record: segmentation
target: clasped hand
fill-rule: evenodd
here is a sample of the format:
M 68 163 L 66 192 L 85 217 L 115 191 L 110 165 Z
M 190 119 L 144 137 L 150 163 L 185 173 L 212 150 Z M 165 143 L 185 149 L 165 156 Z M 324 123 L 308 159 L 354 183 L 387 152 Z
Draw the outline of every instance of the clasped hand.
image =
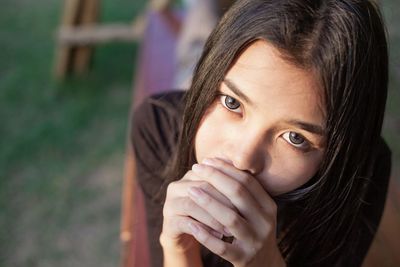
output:
M 284 261 L 277 246 L 276 233 L 277 205 L 254 177 L 247 172 L 239 170 L 230 164 L 220 159 L 205 159 L 201 164 L 196 164 L 185 175 L 181 180 L 171 183 L 168 187 L 163 212 L 164 219 L 162 232 L 160 240 L 165 252 L 174 249 L 180 251 L 186 251 L 199 248 L 198 243 L 206 247 L 211 251 L 230 262 L 236 267 L 247 266 L 285 266 Z M 234 237 L 232 244 L 221 240 L 223 235 Z

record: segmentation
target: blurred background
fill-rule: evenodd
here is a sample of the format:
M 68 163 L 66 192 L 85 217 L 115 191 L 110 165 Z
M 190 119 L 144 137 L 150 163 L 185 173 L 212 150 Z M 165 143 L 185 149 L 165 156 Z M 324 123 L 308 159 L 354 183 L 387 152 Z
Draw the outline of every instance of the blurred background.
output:
M 135 90 L 138 85 L 137 65 L 144 49 L 143 38 L 97 43 L 90 64 L 90 71 L 72 75 L 60 75 L 55 69 L 60 50 L 57 34 L 65 14 L 65 2 L 50 0 L 2 0 L 0 10 L 0 237 L 0 266 L 117 266 L 120 261 L 120 243 L 119 238 L 123 173 L 129 114 Z M 380 1 L 388 29 L 390 45 L 390 86 L 383 134 L 393 152 L 393 167 L 392 176 L 400 183 L 400 19 L 400 2 L 396 0 Z M 105 24 L 118 22 L 129 26 L 137 18 L 147 12 L 148 0 L 102 0 L 99 9 L 98 23 Z M 161 49 L 163 42 L 157 44 Z

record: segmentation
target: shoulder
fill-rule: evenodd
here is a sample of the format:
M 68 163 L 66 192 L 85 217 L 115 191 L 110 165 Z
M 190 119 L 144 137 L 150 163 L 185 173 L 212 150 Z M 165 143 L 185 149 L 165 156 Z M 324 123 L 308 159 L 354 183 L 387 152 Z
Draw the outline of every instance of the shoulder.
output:
M 141 186 L 145 195 L 149 197 L 156 195 L 160 189 L 164 179 L 162 173 L 172 154 L 176 146 L 180 131 L 184 105 L 184 91 L 170 91 L 164 93 L 151 96 L 145 99 L 134 111 L 132 115 L 130 134 L 130 142 L 133 149 L 135 160 L 137 180 Z
M 184 91 L 169 91 L 154 95 L 147 98 L 134 110 L 133 115 L 133 121 L 132 125 L 137 126 L 154 126 L 154 123 L 161 122 L 165 120 L 168 122 L 173 122 L 173 120 L 178 120 L 182 114 L 184 103 Z
M 184 102 L 184 92 L 180 91 L 170 91 L 154 95 L 147 98 L 134 110 L 131 125 L 131 140 L 133 144 L 140 142 L 144 138 L 152 138 L 153 140 L 158 142 L 163 141 L 172 135 L 177 134 L 179 129 L 183 112 Z M 169 144 L 164 144 L 165 145 L 171 145 Z

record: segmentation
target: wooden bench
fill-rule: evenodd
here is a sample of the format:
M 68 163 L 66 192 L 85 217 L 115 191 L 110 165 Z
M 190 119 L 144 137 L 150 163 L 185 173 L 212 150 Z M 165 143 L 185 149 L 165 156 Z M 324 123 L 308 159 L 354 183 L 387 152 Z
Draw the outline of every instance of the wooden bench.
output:
M 100 0 L 64 0 L 64 4 L 63 13 L 60 26 L 57 32 L 55 60 L 54 65 L 54 74 L 57 79 L 62 79 L 71 74 L 75 74 L 80 75 L 86 73 L 89 69 L 95 45 L 104 43 L 115 42 L 137 42 L 141 40 L 145 25 L 144 16 L 139 16 L 130 24 L 117 23 L 107 24 L 99 24 Z M 149 8 L 155 5 L 154 3 L 161 0 L 152 0 L 149 5 Z
M 134 96 L 132 102 L 132 111 L 146 96 L 171 89 L 173 84 L 176 38 L 176 30 L 173 19 L 170 24 L 166 19 L 165 15 L 169 16 L 172 14 L 166 14 L 153 9 L 149 9 L 146 15 L 146 28 L 142 37 L 139 57 L 137 63 L 137 72 L 135 76 L 135 83 L 133 86 Z M 150 257 L 148 249 L 146 221 L 146 214 L 144 208 L 143 195 L 136 183 L 135 174 L 135 162 L 131 144 L 128 135 L 125 161 L 122 203 L 121 226 L 120 238 L 122 243 L 121 258 L 121 267 L 150 267 Z

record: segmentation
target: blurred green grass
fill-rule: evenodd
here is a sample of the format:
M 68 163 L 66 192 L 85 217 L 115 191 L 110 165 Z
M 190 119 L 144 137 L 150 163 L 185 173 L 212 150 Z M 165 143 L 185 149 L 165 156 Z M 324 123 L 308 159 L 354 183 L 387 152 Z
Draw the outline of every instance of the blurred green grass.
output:
M 53 65 L 55 45 L 55 31 L 59 22 L 63 1 L 40 0 L 33 3 L 26 0 L 3 0 L 0 10 L 0 222 L 0 266 L 110 266 L 118 264 L 119 255 L 118 238 L 120 209 L 119 202 L 128 115 L 132 92 L 132 79 L 137 48 L 135 44 L 110 44 L 97 47 L 92 71 L 87 76 L 71 78 L 62 83 L 53 80 L 51 70 Z M 394 173 L 399 176 L 400 148 L 400 32 L 399 3 L 394 0 L 381 1 L 387 23 L 391 48 L 391 76 L 388 102 L 384 128 L 384 135 L 393 151 Z M 145 0 L 102 0 L 101 22 L 131 22 L 134 16 L 144 8 Z M 104 185 L 111 176 L 114 183 Z M 110 196 L 108 191 L 116 192 Z
M 59 24 L 63 1 L 40 0 L 34 3 L 23 0 L 4 0 L 0 9 L 0 122 L 0 266 L 54 266 L 58 260 L 75 258 L 60 244 L 60 236 L 69 236 L 65 232 L 75 220 L 77 230 L 86 223 L 100 220 L 111 225 L 110 231 L 104 234 L 105 238 L 103 243 L 92 245 L 98 247 L 97 255 L 91 255 L 95 262 L 86 261 L 94 266 L 107 266 L 118 264 L 118 232 L 120 211 L 119 202 L 105 203 L 104 210 L 86 209 L 87 213 L 76 219 L 76 215 L 90 203 L 99 201 L 105 192 L 88 184 L 94 170 L 101 169 L 102 164 L 114 164 L 113 168 L 122 171 L 128 116 L 132 91 L 132 80 L 137 44 L 109 44 L 96 47 L 93 70 L 83 77 L 73 77 L 62 83 L 52 79 L 52 71 L 55 47 L 55 32 Z M 131 22 L 136 14 L 144 9 L 145 1 L 103 0 L 101 4 L 101 22 Z M 115 175 L 114 191 L 120 194 L 122 175 Z M 110 241 L 115 249 L 110 250 Z

